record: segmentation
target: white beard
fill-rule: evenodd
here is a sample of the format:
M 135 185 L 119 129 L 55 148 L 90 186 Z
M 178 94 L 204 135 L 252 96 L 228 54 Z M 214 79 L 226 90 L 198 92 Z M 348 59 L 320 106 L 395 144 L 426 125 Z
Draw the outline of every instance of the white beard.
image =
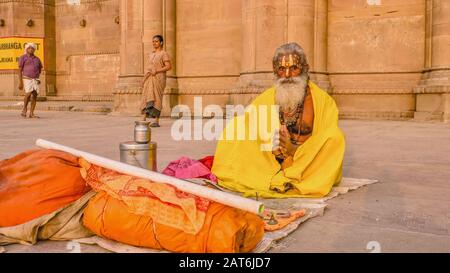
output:
M 308 82 L 307 83 L 308 75 L 302 75 L 297 77 L 289 79 L 281 78 L 277 79 L 275 83 L 276 92 L 276 96 L 275 100 L 276 104 L 280 106 L 281 110 L 291 112 L 296 109 L 299 103 L 302 103 L 306 94 L 306 90 Z

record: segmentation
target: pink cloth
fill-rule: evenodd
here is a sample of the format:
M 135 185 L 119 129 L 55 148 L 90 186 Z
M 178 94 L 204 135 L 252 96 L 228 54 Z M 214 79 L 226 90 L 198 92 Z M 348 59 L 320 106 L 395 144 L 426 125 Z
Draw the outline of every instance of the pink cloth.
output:
M 212 181 L 217 183 L 217 179 L 215 175 L 211 173 L 211 171 L 209 168 L 199 161 L 191 159 L 187 157 L 182 157 L 178 159 L 170 162 L 168 166 L 163 170 L 163 174 L 182 179 L 199 178 L 204 178 Z

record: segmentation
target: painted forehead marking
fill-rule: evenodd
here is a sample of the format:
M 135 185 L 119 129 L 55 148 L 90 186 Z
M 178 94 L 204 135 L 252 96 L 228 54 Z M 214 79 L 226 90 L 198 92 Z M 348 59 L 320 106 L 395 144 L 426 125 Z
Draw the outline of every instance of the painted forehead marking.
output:
M 281 57 L 279 61 L 279 66 L 284 67 L 288 66 L 299 65 L 300 63 L 300 58 L 298 55 L 294 54 L 286 54 Z M 288 59 L 288 60 L 285 59 L 289 58 Z

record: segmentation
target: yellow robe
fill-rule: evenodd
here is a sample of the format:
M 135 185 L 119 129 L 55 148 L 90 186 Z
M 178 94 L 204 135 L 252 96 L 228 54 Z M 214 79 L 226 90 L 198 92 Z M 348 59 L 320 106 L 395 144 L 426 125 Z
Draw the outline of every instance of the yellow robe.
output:
M 273 133 L 280 128 L 278 110 L 274 110 L 275 100 L 275 87 L 270 88 L 257 97 L 246 109 L 245 114 L 237 117 L 228 123 L 217 145 L 212 171 L 218 178 L 220 185 L 231 190 L 240 192 L 247 196 L 256 196 L 268 198 L 313 197 L 322 197 L 328 194 L 334 185 L 338 184 L 342 178 L 342 167 L 345 149 L 345 138 L 338 126 L 338 109 L 333 98 L 313 83 L 309 82 L 313 100 L 314 114 L 314 122 L 312 135 L 306 142 L 297 149 L 292 166 L 282 170 L 280 165 L 268 147 L 272 147 L 273 139 Z M 249 125 L 257 124 L 273 125 L 273 130 L 266 130 L 267 134 L 254 134 Z M 292 189 L 286 191 L 286 186 L 289 182 L 293 186 Z M 238 133 L 245 128 L 245 133 Z M 265 105 L 268 110 L 264 111 Z M 229 136 L 234 135 L 234 139 Z M 240 138 L 236 139 L 239 134 Z

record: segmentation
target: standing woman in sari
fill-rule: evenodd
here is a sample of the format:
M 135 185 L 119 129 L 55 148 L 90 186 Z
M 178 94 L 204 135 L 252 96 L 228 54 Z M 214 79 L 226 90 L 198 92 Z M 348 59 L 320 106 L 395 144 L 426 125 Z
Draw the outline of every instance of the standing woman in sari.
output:
M 166 72 L 172 68 L 170 58 L 167 52 L 163 50 L 164 39 L 160 34 L 153 37 L 153 51 L 149 57 L 149 61 L 148 70 L 143 79 L 143 89 L 141 103 L 141 111 L 144 116 L 144 121 L 148 118 L 153 118 L 156 120 L 149 126 L 154 127 L 160 127 L 159 120 L 162 108 L 162 100 L 164 91 L 166 84 Z

